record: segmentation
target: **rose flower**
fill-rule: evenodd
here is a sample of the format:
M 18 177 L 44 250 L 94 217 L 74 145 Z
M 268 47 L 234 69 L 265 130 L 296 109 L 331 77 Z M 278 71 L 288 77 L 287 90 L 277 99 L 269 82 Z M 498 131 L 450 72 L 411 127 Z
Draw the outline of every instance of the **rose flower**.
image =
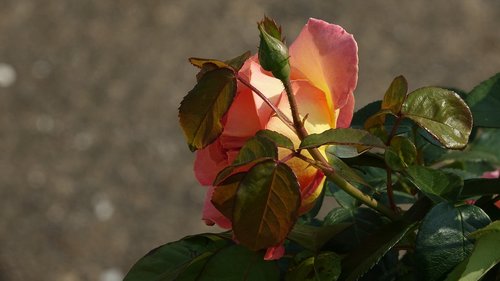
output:
M 344 128 L 349 126 L 353 115 L 354 101 L 353 92 L 356 86 L 358 74 L 358 64 L 357 45 L 352 35 L 339 26 L 315 19 L 310 19 L 289 49 L 291 72 L 290 76 L 293 92 L 297 101 L 300 116 L 305 119 L 304 125 L 309 134 L 322 132 L 331 128 Z M 259 130 L 266 129 L 278 132 L 289 137 L 297 147 L 300 142 L 294 132 L 275 116 L 270 107 L 256 94 L 246 86 L 238 82 L 236 96 L 223 121 L 224 130 L 217 140 L 203 149 L 197 151 L 194 167 L 196 177 L 202 185 L 209 186 L 204 207 L 203 218 L 208 225 L 216 224 L 223 228 L 231 228 L 231 221 L 222 215 L 212 204 L 211 197 L 215 187 L 212 185 L 218 173 L 233 162 L 242 146 Z M 259 65 L 257 56 L 253 56 L 246 61 L 238 74 L 259 90 L 273 103 L 291 119 L 290 106 L 282 83 Z M 307 212 L 321 192 L 325 176 L 320 171 L 299 159 L 294 158 L 285 162 L 291 167 L 299 182 L 301 194 L 301 204 L 299 215 Z M 266 258 L 277 258 L 283 250 L 269 249 Z M 285 151 L 280 151 L 280 157 L 286 157 Z

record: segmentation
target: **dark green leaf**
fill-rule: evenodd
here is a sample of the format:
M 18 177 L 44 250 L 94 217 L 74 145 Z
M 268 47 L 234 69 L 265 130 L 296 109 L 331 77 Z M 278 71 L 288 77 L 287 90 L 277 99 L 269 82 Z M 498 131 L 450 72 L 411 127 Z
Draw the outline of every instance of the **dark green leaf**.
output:
M 426 216 L 419 230 L 416 243 L 417 269 L 420 280 L 442 280 L 456 265 L 469 256 L 473 247 L 473 242 L 468 238 L 469 234 L 489 224 L 490 221 L 487 215 L 478 207 L 471 205 L 463 205 L 455 207 L 448 203 L 444 202 L 435 206 Z
M 291 150 L 295 149 L 292 141 L 287 137 L 277 132 L 269 130 L 261 130 L 256 133 L 256 136 L 266 138 L 270 140 L 275 143 L 276 146 L 286 148 Z
M 268 139 L 258 136 L 254 136 L 245 142 L 243 146 L 240 150 L 236 158 L 231 165 L 234 166 L 239 166 L 244 165 L 261 158 L 267 158 L 276 159 L 278 156 L 278 152 L 275 143 Z
M 337 280 L 340 275 L 340 265 L 341 257 L 331 252 L 323 252 L 316 256 L 313 256 L 304 260 L 297 266 L 291 269 L 287 274 L 285 280 L 288 281 L 333 281 Z
M 300 148 L 312 148 L 317 147 L 328 144 L 345 145 L 349 145 L 359 147 L 359 151 L 370 149 L 368 148 L 374 147 L 385 148 L 384 143 L 380 139 L 375 136 L 364 130 L 355 129 L 349 128 L 339 128 L 335 129 L 331 129 L 323 132 L 319 134 L 312 134 L 308 136 L 304 139 L 300 145 Z
M 413 164 L 416 160 L 417 154 L 416 148 L 414 144 L 408 138 L 400 136 L 395 136 L 391 141 L 390 147 L 385 151 L 385 160 L 387 164 L 392 170 L 399 171 L 405 170 L 409 166 Z
M 206 73 L 182 101 L 179 110 L 179 119 L 189 146 L 192 151 L 203 148 L 216 140 L 222 131 L 221 119 L 229 108 L 233 100 L 236 90 L 236 79 L 232 70 L 225 68 L 220 68 Z
M 327 243 L 330 249 L 339 253 L 344 253 L 350 251 L 358 246 L 364 240 L 366 236 L 375 231 L 385 222 L 381 215 L 369 208 L 360 207 L 358 208 L 349 209 L 343 208 L 335 208 L 327 214 L 324 220 L 324 225 L 335 225 L 341 223 L 348 223 L 352 225 L 337 235 Z
M 381 101 L 375 101 L 363 107 L 354 113 L 353 118 L 351 122 L 351 127 L 354 128 L 359 129 L 363 129 L 364 127 L 365 121 L 371 116 L 377 113 L 381 108 Z
M 477 155 L 476 159 L 484 159 L 490 162 L 495 165 L 500 166 L 500 149 L 498 149 L 498 145 L 500 142 L 500 129 L 481 129 L 478 135 L 468 148 L 467 153 L 467 157 L 474 158 L 468 153 L 472 153 Z
M 360 248 L 352 252 L 343 259 L 342 264 L 342 280 L 357 280 L 367 272 L 397 243 L 411 230 L 412 230 L 417 223 L 408 223 L 404 221 L 396 221 L 384 226 L 368 239 L 363 242 Z
M 439 170 L 435 170 L 421 166 L 412 166 L 408 168 L 408 173 L 413 184 L 428 196 L 435 202 L 439 202 L 446 200 L 453 202 L 457 200 L 461 191 L 463 184 L 464 184 L 462 178 L 454 174 L 443 172 Z
M 383 226 L 378 230 L 371 234 L 361 242 L 360 246 L 346 256 L 342 263 L 342 275 L 345 279 L 352 280 L 356 280 L 360 277 L 372 267 L 397 243 L 408 234 L 412 234 L 412 230 L 417 223 L 423 218 L 431 206 L 430 201 L 424 197 L 416 202 L 404 215 L 400 220 L 392 222 Z
M 472 129 L 472 116 L 470 110 L 462 99 L 455 93 L 451 91 L 439 88 L 431 87 L 427 87 L 418 89 L 408 95 L 402 107 L 401 111 L 404 116 L 414 121 L 426 130 L 438 140 L 446 147 L 452 149 L 460 149 L 466 146 L 470 134 Z
M 294 224 L 297 218 L 300 205 L 300 194 L 298 182 L 292 170 L 285 164 L 276 162 L 272 160 L 269 160 L 259 163 L 252 167 L 244 177 L 240 183 L 236 196 L 233 215 L 233 229 L 236 239 L 242 244 L 254 250 L 264 249 L 278 244 L 283 242 Z
M 338 223 L 340 224 L 321 226 L 316 226 L 297 224 L 294 226 L 287 239 L 294 241 L 303 247 L 315 253 L 319 251 L 324 244 L 334 236 L 345 229 L 351 225 L 348 223 Z
M 474 125 L 481 127 L 493 127 L 500 128 L 500 116 L 499 112 L 500 104 L 500 73 L 497 74 L 475 87 L 466 97 L 466 101 L 472 112 L 474 119 Z
M 467 198 L 477 196 L 500 194 L 500 179 L 490 179 L 482 178 L 480 179 L 472 179 L 464 181 L 464 186 L 460 195 L 463 198 Z
M 337 173 L 343 178 L 349 182 L 352 183 L 358 183 L 366 186 L 370 185 L 350 167 L 341 160 L 331 153 L 330 154 L 328 148 L 326 152 L 328 161 L 335 171 Z
M 181 240 L 164 245 L 152 251 L 138 261 L 127 274 L 123 281 L 173 281 L 202 280 L 206 281 L 213 280 L 265 280 L 274 281 L 279 279 L 279 272 L 275 263 L 264 261 L 262 255 L 248 250 L 243 247 L 236 245 L 231 241 L 212 234 L 205 234 L 187 237 Z
M 408 90 L 408 85 L 406 79 L 402 76 L 397 76 L 392 82 L 390 86 L 386 92 L 382 101 L 381 108 L 382 110 L 389 109 L 392 113 L 397 114 L 399 113 L 407 92 Z

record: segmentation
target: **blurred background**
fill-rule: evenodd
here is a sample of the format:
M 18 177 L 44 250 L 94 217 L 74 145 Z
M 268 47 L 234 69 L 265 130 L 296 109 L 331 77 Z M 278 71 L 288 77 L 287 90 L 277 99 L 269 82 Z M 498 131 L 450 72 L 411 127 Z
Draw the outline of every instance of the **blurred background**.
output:
M 225 0 L 168 0 L 164 1 L 142 0 L 0 0 L 0 281 L 76 281 L 85 280 L 110 281 L 120 280 L 134 262 L 153 248 L 190 234 L 218 230 L 204 225 L 200 219 L 204 192 L 193 177 L 192 166 L 193 155 L 188 149 L 177 121 L 177 108 L 183 96 L 194 86 L 196 69 L 187 62 L 189 56 L 228 59 L 249 50 L 255 53 L 258 40 L 256 22 L 266 15 L 275 18 L 284 28 L 291 43 L 310 16 L 339 24 L 355 36 L 359 46 L 360 68 L 358 86 L 356 92 L 357 108 L 382 96 L 394 76 L 406 75 L 412 89 L 429 85 L 458 87 L 467 91 L 481 81 L 500 71 L 500 1 L 405 1 Z

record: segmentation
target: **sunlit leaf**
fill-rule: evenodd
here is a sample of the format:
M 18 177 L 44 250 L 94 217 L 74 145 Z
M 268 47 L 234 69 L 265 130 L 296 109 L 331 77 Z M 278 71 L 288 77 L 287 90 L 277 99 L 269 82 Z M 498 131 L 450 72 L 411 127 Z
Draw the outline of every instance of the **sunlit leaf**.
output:
M 274 142 L 277 147 L 281 147 L 293 150 L 294 148 L 293 142 L 287 137 L 277 132 L 269 130 L 261 130 L 256 133 L 256 136 L 266 138 Z
M 472 112 L 474 119 L 474 125 L 481 127 L 493 127 L 500 128 L 500 116 L 499 112 L 500 108 L 500 73 L 497 74 L 475 87 L 466 97 L 466 101 Z
M 399 76 L 394 79 L 389 87 L 386 92 L 382 101 L 381 108 L 382 110 L 389 109 L 392 113 L 397 114 L 399 113 L 407 92 L 408 90 L 408 85 L 406 80 L 404 76 Z
M 472 129 L 472 116 L 470 111 L 465 102 L 455 93 L 451 91 L 439 88 L 431 87 L 427 87 L 418 89 L 410 93 L 403 104 L 401 111 L 404 116 L 414 121 L 436 138 L 444 146 L 451 149 L 460 149 L 465 147 Z
M 412 166 L 407 169 L 411 181 L 415 184 L 415 186 L 432 199 L 434 201 L 438 203 L 444 200 L 447 200 L 453 202 L 457 200 L 464 184 L 462 178 L 454 174 L 448 173 L 438 170 L 436 170 L 421 166 Z
M 437 205 L 428 213 L 423 221 L 418 234 L 416 244 L 417 270 L 420 280 L 441 280 L 458 264 L 469 256 L 473 248 L 473 241 L 469 238 L 469 234 L 489 224 L 490 221 L 487 215 L 479 208 L 473 205 L 463 205 L 455 207 L 451 204 L 444 202 Z
M 300 148 L 311 148 L 318 147 L 324 145 L 330 144 L 341 145 L 349 145 L 359 147 L 358 150 L 367 149 L 373 147 L 385 148 L 384 143 L 380 139 L 375 136 L 364 130 L 355 129 L 349 128 L 338 128 L 336 129 L 331 129 L 323 132 L 319 134 L 312 134 L 306 137 L 300 144 Z
M 222 183 L 216 187 L 212 195 L 211 201 L 216 209 L 220 211 L 225 217 L 232 221 L 232 217 L 234 209 L 234 205 L 237 191 L 241 180 L 244 176 L 246 174 L 242 172 L 231 176 Z
M 236 78 L 231 70 L 225 68 L 221 68 L 206 73 L 197 84 L 182 101 L 179 110 L 179 115 L 180 123 L 189 146 L 192 151 L 203 148 L 213 142 L 221 134 L 223 127 L 221 123 L 221 119 L 228 110 L 233 100 L 236 90 Z
M 417 155 L 417 151 L 415 145 L 408 138 L 400 136 L 396 136 L 391 140 L 390 147 L 387 148 L 385 152 L 385 160 L 387 164 L 392 170 L 399 171 L 405 170 L 409 166 L 413 164 L 416 160 Z
M 202 68 L 207 65 L 212 65 L 216 68 L 227 68 L 231 69 L 235 71 L 239 71 L 243 65 L 244 63 L 251 55 L 250 51 L 248 51 L 237 57 L 224 61 L 214 59 L 194 58 L 196 57 L 189 58 L 190 63 L 199 68 Z
M 291 169 L 285 164 L 276 162 L 272 160 L 269 160 L 259 163 L 251 168 L 241 181 L 236 196 L 233 215 L 233 229 L 236 239 L 242 244 L 254 250 L 264 249 L 282 243 L 290 231 L 298 216 L 298 209 L 300 205 L 300 195 L 299 186 L 296 178 Z

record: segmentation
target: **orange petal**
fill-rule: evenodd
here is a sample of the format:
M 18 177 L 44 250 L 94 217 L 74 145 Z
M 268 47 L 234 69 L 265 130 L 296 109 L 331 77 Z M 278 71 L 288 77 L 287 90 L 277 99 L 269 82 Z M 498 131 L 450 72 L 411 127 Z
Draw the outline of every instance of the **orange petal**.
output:
M 343 107 L 348 103 L 350 96 L 356 87 L 358 74 L 358 63 L 357 44 L 352 35 L 346 32 L 342 27 L 319 20 L 311 18 L 302 30 L 297 38 L 290 47 L 290 61 L 292 68 L 292 79 L 307 79 L 316 87 L 320 89 L 326 93 L 329 107 L 332 111 Z

